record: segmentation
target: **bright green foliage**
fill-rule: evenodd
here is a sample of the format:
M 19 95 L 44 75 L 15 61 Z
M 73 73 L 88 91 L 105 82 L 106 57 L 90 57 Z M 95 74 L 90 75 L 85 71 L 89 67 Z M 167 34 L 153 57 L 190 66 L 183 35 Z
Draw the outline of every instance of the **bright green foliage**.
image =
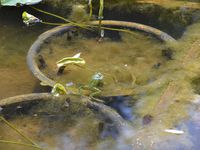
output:
M 80 54 L 82 53 L 79 53 L 77 54 L 72 57 L 66 57 L 60 60 L 56 63 L 59 68 L 63 66 L 66 66 L 70 64 L 74 64 L 78 65 L 85 64 L 85 60 L 81 58 L 80 59 Z
M 54 96 L 58 96 L 67 94 L 67 92 L 65 88 L 62 84 L 58 83 L 56 83 L 53 88 L 51 92 Z
M 11 6 L 26 5 L 31 5 L 36 4 L 42 1 L 43 0 L 0 0 L 0 4 L 3 6 Z

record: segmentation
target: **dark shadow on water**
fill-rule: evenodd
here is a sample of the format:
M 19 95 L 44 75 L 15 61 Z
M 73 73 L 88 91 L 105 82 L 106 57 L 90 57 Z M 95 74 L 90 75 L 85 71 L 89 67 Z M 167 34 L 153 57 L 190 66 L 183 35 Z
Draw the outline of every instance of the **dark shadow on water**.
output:
M 102 97 L 102 100 L 103 98 L 106 102 L 106 106 L 107 105 L 116 110 L 124 119 L 129 121 L 133 121 L 134 117 L 133 114 L 133 110 L 132 106 L 133 107 L 130 102 L 131 102 L 133 98 L 131 97 L 133 96 L 110 96 L 108 97 Z

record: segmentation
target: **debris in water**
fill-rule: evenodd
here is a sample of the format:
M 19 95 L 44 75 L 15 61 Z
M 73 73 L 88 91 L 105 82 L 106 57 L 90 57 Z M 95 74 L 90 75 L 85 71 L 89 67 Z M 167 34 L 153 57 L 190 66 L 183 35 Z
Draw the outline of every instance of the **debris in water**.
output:
M 0 113 L 3 109 L 0 105 Z
M 153 67 L 155 69 L 159 69 L 161 65 L 160 61 L 159 63 L 154 64 Z
M 43 21 L 38 18 L 30 14 L 25 11 L 24 13 L 23 11 L 22 18 L 24 23 L 28 26 L 32 25 L 39 22 L 41 22 Z
M 23 107 L 19 105 L 15 108 L 20 109 Z
M 45 61 L 43 56 L 42 55 L 38 55 L 38 60 L 40 64 L 39 63 L 39 68 L 42 69 L 46 68 L 47 66 L 46 62 Z
M 35 117 L 36 117 L 39 115 L 37 114 L 32 115 Z
M 144 116 L 142 121 L 143 125 L 147 125 L 147 124 L 151 123 L 151 122 L 153 118 L 153 116 L 148 114 Z
M 181 130 L 171 129 L 165 129 L 164 131 L 168 133 L 179 134 L 183 134 L 185 132 Z
M 57 75 L 62 75 L 65 69 L 65 66 L 63 66 L 59 68 L 57 72 Z
M 69 103 L 70 99 L 66 99 L 66 101 L 65 101 L 63 106 L 66 108 L 70 107 L 69 106 Z
M 73 82 L 70 82 L 66 83 L 66 85 L 67 87 L 72 86 L 75 84 Z
M 166 58 L 168 60 L 172 60 L 173 58 L 173 51 L 172 50 L 168 48 L 169 49 L 166 49 L 162 50 L 162 56 Z

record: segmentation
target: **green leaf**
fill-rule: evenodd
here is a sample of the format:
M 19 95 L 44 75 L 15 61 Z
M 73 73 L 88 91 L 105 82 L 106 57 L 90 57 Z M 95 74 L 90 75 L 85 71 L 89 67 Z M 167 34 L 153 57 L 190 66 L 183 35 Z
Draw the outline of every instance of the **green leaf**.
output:
M 26 5 L 33 5 L 38 3 L 42 1 L 43 0 L 0 0 L 0 4 L 3 6 L 11 6 Z
M 54 96 L 58 96 L 67 94 L 66 88 L 61 84 L 60 83 L 56 83 L 53 88 L 51 92 Z
M 79 53 L 77 54 L 72 57 L 66 57 L 62 59 L 57 62 L 56 63 L 58 68 L 63 67 L 61 66 L 66 66 L 70 64 L 81 64 L 79 65 L 84 64 L 85 64 L 85 60 L 82 58 L 80 58 L 80 54 L 82 53 Z

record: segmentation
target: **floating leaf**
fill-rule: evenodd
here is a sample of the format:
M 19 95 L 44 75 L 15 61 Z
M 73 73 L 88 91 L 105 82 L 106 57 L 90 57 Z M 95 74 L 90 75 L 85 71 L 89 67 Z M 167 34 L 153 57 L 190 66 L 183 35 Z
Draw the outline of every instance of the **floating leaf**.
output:
M 51 92 L 54 96 L 58 96 L 67 94 L 67 92 L 65 88 L 62 84 L 58 83 L 56 84 L 55 84 Z
M 42 1 L 43 0 L 0 0 L 0 4 L 3 6 L 13 6 L 28 5 L 33 5 L 38 3 Z
M 77 54 L 72 57 L 66 57 L 62 59 L 57 62 L 56 63 L 58 68 L 63 67 L 61 66 L 66 66 L 70 64 L 85 64 L 85 60 L 82 58 L 80 58 L 81 53 L 79 53 Z
M 42 21 L 38 18 L 30 14 L 25 11 L 24 13 L 23 11 L 22 18 L 24 23 L 28 26 L 36 23 L 40 22 Z

